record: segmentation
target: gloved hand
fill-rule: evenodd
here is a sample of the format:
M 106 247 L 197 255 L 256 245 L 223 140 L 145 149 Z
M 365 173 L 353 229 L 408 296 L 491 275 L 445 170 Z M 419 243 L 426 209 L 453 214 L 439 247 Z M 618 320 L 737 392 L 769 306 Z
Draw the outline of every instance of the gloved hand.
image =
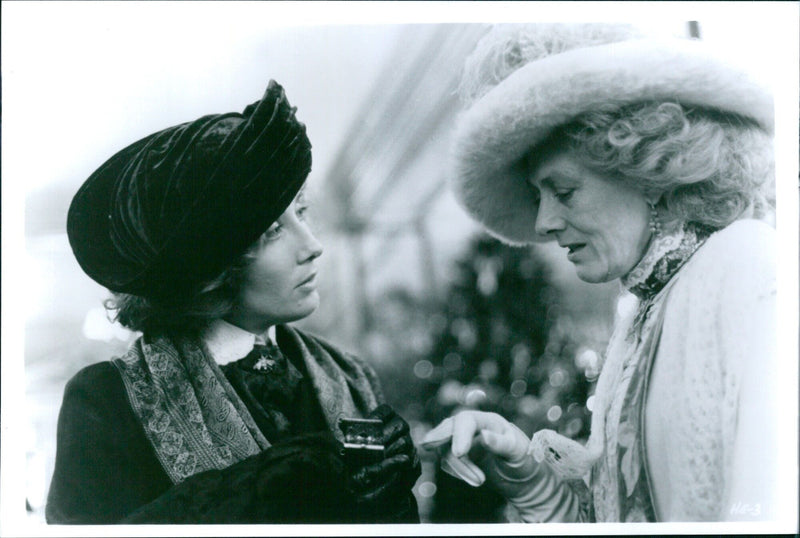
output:
M 426 435 L 422 443 L 426 448 L 450 447 L 443 456 L 441 466 L 444 471 L 475 487 L 487 483 L 520 511 L 521 516 L 527 521 L 569 521 L 577 517 L 578 505 L 570 489 L 562 483 L 543 465 L 538 464 L 528 450 L 530 440 L 519 428 L 497 414 L 478 411 L 464 411 L 446 419 Z
M 377 463 L 363 466 L 354 470 L 350 480 L 350 487 L 356 498 L 365 522 L 419 522 L 417 506 L 411 490 L 421 473 L 420 463 L 410 433 L 408 424 L 387 405 L 383 404 L 370 413 L 367 418 L 377 418 L 383 422 L 383 431 L 384 459 Z

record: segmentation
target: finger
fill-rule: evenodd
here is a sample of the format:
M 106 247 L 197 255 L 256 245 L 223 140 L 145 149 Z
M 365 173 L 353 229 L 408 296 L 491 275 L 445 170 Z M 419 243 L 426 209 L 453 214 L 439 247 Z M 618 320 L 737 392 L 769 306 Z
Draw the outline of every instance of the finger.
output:
M 405 435 L 394 441 L 385 448 L 385 456 L 388 457 L 398 454 L 410 454 L 414 449 L 413 441 L 411 439 L 409 435 Z
M 373 464 L 367 465 L 359 469 L 353 476 L 371 480 L 383 474 L 397 471 L 405 466 L 409 466 L 412 461 L 410 457 L 405 454 L 400 454 L 383 460 L 380 462 Z
M 452 451 L 458 457 L 468 453 L 473 445 L 475 435 L 482 430 L 489 430 L 501 434 L 506 431 L 509 424 L 507 420 L 495 413 L 482 412 L 478 411 L 467 411 L 456 415 L 454 422 L 452 440 Z
M 408 435 L 410 431 L 407 423 L 401 418 L 396 416 L 383 426 L 383 440 L 384 444 L 390 444 L 402 436 Z
M 444 471 L 453 476 L 462 480 L 473 487 L 477 487 L 481 485 L 485 482 L 485 475 L 482 470 L 467 458 L 458 458 L 452 455 L 452 453 L 448 453 L 446 457 L 442 460 L 441 467 Z
M 434 448 L 450 442 L 453 430 L 453 417 L 449 417 L 427 433 L 421 441 L 421 445 L 426 448 Z
M 398 475 L 393 473 L 387 480 L 377 483 L 370 489 L 362 492 L 359 497 L 361 502 L 371 502 L 383 496 L 387 491 L 396 488 L 398 481 Z
M 491 452 L 497 456 L 509 460 L 515 460 L 521 458 L 526 454 L 527 446 L 519 447 L 515 438 L 509 435 L 503 435 L 487 430 L 482 430 L 479 435 L 479 442 Z
M 391 417 L 396 414 L 394 410 L 387 404 L 382 404 L 369 413 L 368 418 L 375 418 L 385 422 Z
M 355 486 L 353 489 L 363 495 L 369 492 L 374 492 L 387 485 L 396 483 L 399 477 L 404 476 L 412 469 L 411 460 L 406 456 L 400 456 L 400 457 L 385 461 L 380 464 L 363 468 L 350 478 Z
M 459 458 L 468 453 L 472 447 L 473 441 L 477 432 L 479 427 L 474 414 L 475 413 L 461 413 L 455 417 L 454 421 L 451 444 L 451 451 L 455 457 Z

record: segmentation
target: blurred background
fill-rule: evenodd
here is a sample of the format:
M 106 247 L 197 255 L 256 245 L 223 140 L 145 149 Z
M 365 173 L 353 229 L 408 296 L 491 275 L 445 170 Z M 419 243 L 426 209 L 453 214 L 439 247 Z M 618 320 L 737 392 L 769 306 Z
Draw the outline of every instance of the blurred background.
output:
M 108 293 L 81 272 L 70 251 L 64 228 L 68 204 L 83 180 L 113 152 L 153 131 L 210 113 L 239 110 L 262 95 L 270 77 L 283 84 L 313 143 L 314 166 L 309 180 L 314 226 L 326 250 L 320 261 L 321 309 L 299 324 L 370 360 L 382 378 L 389 403 L 411 423 L 416 441 L 440 420 L 463 407 L 501 412 L 528 433 L 549 427 L 577 439 L 586 438 L 599 363 L 616 313 L 629 306 L 616 284 L 584 285 L 556 245 L 542 245 L 529 249 L 509 248 L 486 236 L 462 213 L 447 188 L 446 158 L 450 131 L 460 106 L 455 92 L 464 58 L 488 28 L 485 24 L 286 25 L 271 21 L 267 5 L 252 2 L 247 10 L 221 11 L 216 3 L 152 5 L 31 3 L 3 9 L 14 14 L 14 26 L 3 26 L 4 131 L 12 130 L 14 139 L 4 136 L 4 181 L 24 186 L 24 332 L 25 494 L 31 519 L 41 521 L 53 464 L 57 415 L 65 382 L 83 366 L 121 354 L 136 336 L 109 322 L 101 305 Z M 500 501 L 488 492 L 463 485 L 438 472 L 437 455 L 423 451 L 423 475 L 415 488 L 424 522 L 493 522 L 500 518 Z M 769 47 L 769 25 L 757 20 L 740 25 L 720 20 L 658 19 L 644 24 L 654 31 L 715 41 L 739 55 L 760 59 L 753 42 Z

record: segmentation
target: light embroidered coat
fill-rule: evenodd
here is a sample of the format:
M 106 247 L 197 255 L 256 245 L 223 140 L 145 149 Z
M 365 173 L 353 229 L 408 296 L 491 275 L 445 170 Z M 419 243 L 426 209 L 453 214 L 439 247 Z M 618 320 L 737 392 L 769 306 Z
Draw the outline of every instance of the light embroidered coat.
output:
M 649 490 L 657 521 L 713 521 L 768 518 L 774 509 L 775 464 L 772 455 L 776 446 L 775 420 L 778 413 L 771 390 L 779 373 L 775 345 L 776 274 L 774 229 L 759 221 L 741 220 L 710 236 L 672 279 L 665 291 L 654 298 L 652 308 L 663 313 L 662 329 L 649 380 L 644 411 L 645 472 L 649 477 Z M 597 401 L 608 401 L 607 407 L 593 411 L 605 414 L 604 458 L 611 459 L 609 452 L 617 449 L 621 434 L 615 427 L 624 396 L 618 389 L 624 374 L 608 385 L 612 394 L 597 394 Z M 597 521 L 614 520 L 619 494 L 627 485 L 615 481 L 612 473 L 592 484 Z M 631 331 L 636 309 L 619 322 L 609 346 L 604 370 L 630 352 L 626 336 Z
M 776 250 L 774 229 L 758 221 L 742 220 L 711 236 L 679 273 L 667 300 L 662 337 L 653 368 L 645 416 L 646 443 L 656 511 L 660 520 L 674 521 L 697 520 L 761 519 L 770 516 L 776 503 L 772 491 L 776 485 L 775 450 L 777 446 L 775 422 L 780 413 L 773 391 L 781 371 L 776 348 Z

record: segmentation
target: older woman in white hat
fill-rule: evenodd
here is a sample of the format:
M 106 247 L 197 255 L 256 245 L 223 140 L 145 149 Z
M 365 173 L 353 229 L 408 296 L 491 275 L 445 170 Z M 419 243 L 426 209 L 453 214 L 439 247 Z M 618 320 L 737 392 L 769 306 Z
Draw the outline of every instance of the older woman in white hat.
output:
M 774 347 L 775 295 L 774 229 L 768 223 L 774 204 L 772 136 L 773 108 L 770 94 L 742 70 L 712 54 L 699 41 L 647 38 L 622 25 L 534 25 L 497 27 L 484 38 L 467 62 L 463 88 L 470 103 L 456 130 L 453 177 L 455 190 L 466 210 L 496 237 L 515 245 L 555 239 L 582 280 L 593 283 L 617 280 L 636 298 L 637 308 L 617 321 L 597 384 L 590 439 L 584 446 L 548 429 L 534 433 L 533 440 L 498 415 L 468 410 L 446 420 L 427 435 L 425 445 L 445 447 L 444 469 L 474 485 L 487 481 L 503 494 L 523 521 L 706 521 L 773 517 L 776 435 L 769 389 L 778 370 Z

